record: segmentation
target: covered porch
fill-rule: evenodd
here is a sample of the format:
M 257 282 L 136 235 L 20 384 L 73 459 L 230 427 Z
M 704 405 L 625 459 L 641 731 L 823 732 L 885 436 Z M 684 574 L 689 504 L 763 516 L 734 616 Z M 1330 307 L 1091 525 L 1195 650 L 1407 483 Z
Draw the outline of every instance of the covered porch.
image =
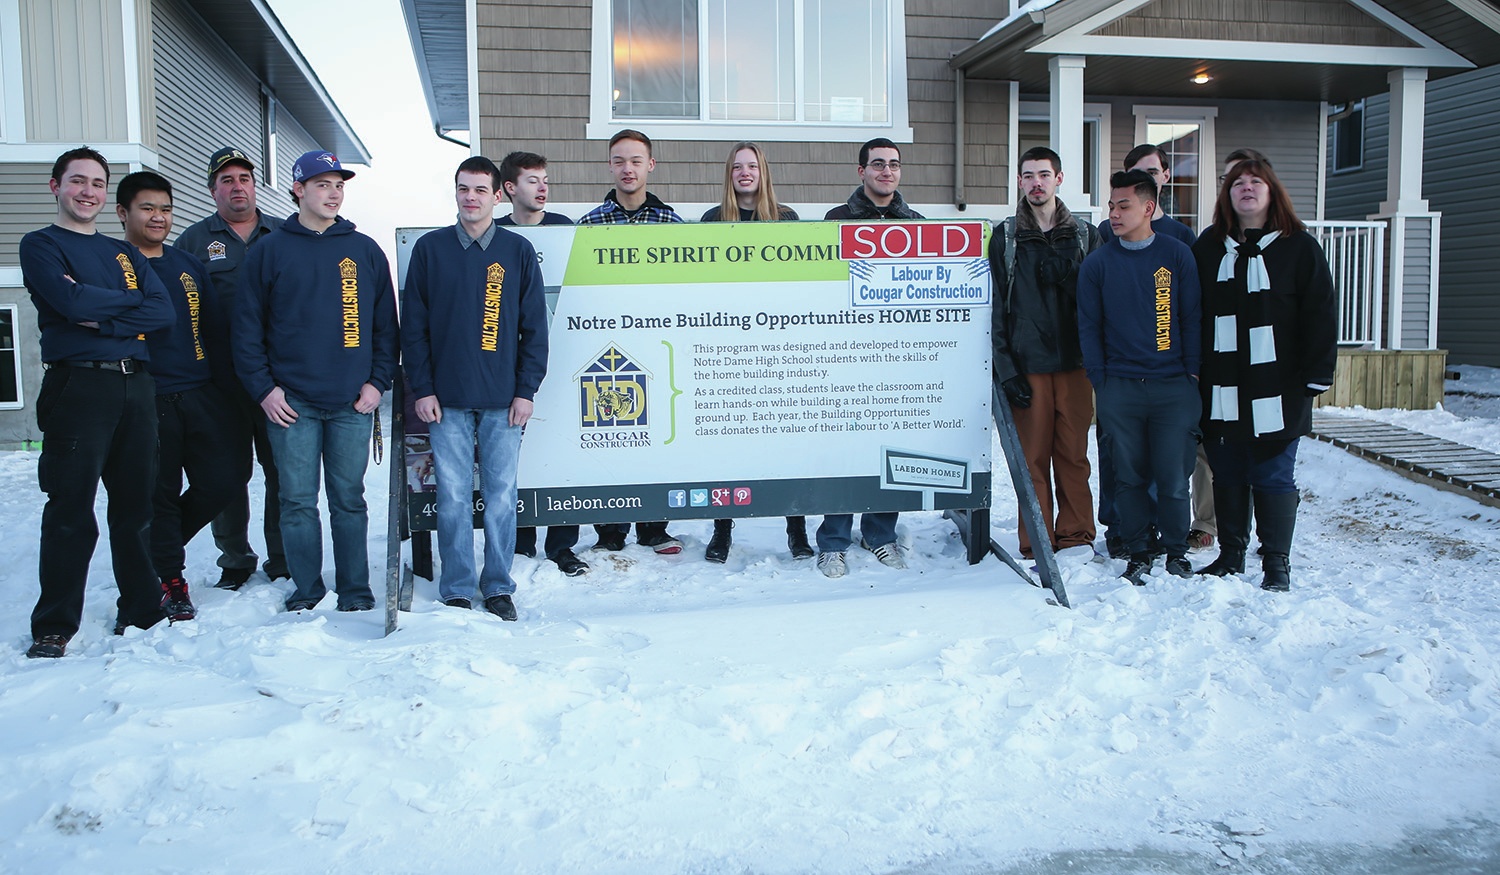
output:
M 1199 232 L 1210 221 L 1223 157 L 1238 147 L 1255 147 L 1266 153 L 1293 194 L 1299 214 L 1323 245 L 1339 292 L 1341 352 L 1334 404 L 1430 407 L 1442 400 L 1443 353 L 1436 346 L 1441 216 L 1422 198 L 1422 153 L 1426 83 L 1429 77 L 1458 73 L 1488 61 L 1497 32 L 1463 4 L 1352 0 L 1266 0 L 1258 5 L 1208 0 L 1031 0 L 950 61 L 961 103 L 967 80 L 1000 80 L 1010 84 L 1009 176 L 1013 178 L 1018 155 L 1032 145 L 1047 144 L 1062 156 L 1065 170 L 1061 198 L 1099 216 L 1107 196 L 1107 178 L 1133 144 L 1155 142 L 1170 154 L 1173 178 L 1164 189 L 1165 210 Z M 1362 216 L 1325 216 L 1325 190 L 1331 162 L 1330 122 L 1362 98 L 1385 90 L 1391 106 L 1385 197 L 1376 213 Z M 962 166 L 956 172 L 955 204 L 965 203 Z M 956 132 L 961 157 L 964 134 L 961 110 Z M 1243 120 L 1264 106 L 1254 123 Z

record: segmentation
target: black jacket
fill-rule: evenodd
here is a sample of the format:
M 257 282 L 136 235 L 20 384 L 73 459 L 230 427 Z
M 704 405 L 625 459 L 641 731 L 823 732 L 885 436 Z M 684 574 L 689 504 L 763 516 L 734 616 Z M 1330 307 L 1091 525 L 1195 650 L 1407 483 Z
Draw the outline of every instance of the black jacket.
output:
M 1337 300 L 1325 254 L 1315 238 L 1304 231 L 1275 239 L 1262 251 L 1270 288 L 1253 294 L 1246 291 L 1246 254 L 1237 256 L 1232 279 L 1220 282 L 1217 275 L 1226 251 L 1221 234 L 1210 228 L 1193 247 L 1202 286 L 1203 352 L 1200 385 L 1204 398 L 1204 433 L 1206 439 L 1284 441 L 1310 433 L 1312 400 L 1309 385 L 1325 387 L 1333 383 L 1337 349 Z
M 1092 252 L 1101 242 L 1094 227 L 1075 218 L 1048 231 L 1018 228 L 1015 237 L 1015 277 L 1012 283 L 1004 257 L 1004 227 L 997 226 L 988 245 L 996 304 L 992 307 L 993 370 L 1001 383 L 1019 374 L 1060 373 L 1084 366 L 1078 331 L 1077 300 L 1077 271 L 1086 251 Z M 1079 233 L 1086 235 L 1085 245 L 1080 246 Z

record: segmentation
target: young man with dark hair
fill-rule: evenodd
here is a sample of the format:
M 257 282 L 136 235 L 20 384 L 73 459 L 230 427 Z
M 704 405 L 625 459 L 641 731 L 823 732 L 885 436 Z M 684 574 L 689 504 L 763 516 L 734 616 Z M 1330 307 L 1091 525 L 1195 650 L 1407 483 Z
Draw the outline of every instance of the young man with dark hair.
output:
M 269 422 L 269 440 L 280 477 L 281 527 L 294 589 L 285 604 L 288 611 L 309 610 L 327 594 L 322 574 L 322 537 L 318 506 L 320 468 L 327 485 L 339 611 L 369 610 L 375 606 L 369 575 L 364 477 L 369 456 L 372 417 L 395 374 L 399 343 L 394 292 L 387 257 L 374 240 L 356 231 L 353 223 L 340 216 L 345 182 L 354 176 L 332 153 L 315 149 L 294 162 L 292 192 L 300 207 L 280 228 L 250 251 L 245 262 L 244 286 L 232 318 L 231 344 L 236 373 Z
M 899 191 L 901 172 L 900 152 L 895 143 L 886 138 L 875 138 L 861 145 L 858 154 L 857 171 L 862 184 L 853 191 L 845 204 L 833 208 L 825 214 L 825 220 L 916 219 L 925 218 L 907 206 Z
M 990 240 L 989 256 L 998 296 L 992 312 L 993 369 L 995 378 L 1010 405 L 1053 550 L 1093 544 L 1095 532 L 1087 453 L 1089 427 L 1094 417 L 1093 392 L 1085 373 L 1078 337 L 1077 288 L 1078 264 L 1101 243 L 1089 222 L 1076 220 L 1056 193 L 1063 180 L 1060 157 L 1050 148 L 1036 147 L 1021 155 L 1016 183 L 1019 196 L 1015 217 L 1007 218 Z M 1031 535 L 1022 522 L 1018 528 L 1019 550 L 1026 559 L 1034 556 Z
M 885 138 L 876 138 L 863 143 L 858 152 L 858 173 L 862 183 L 850 196 L 845 204 L 829 209 L 824 220 L 899 220 L 925 218 L 907 206 L 899 191 L 901 172 L 900 152 L 895 143 Z M 817 566 L 826 577 L 839 578 L 847 575 L 847 551 L 852 544 L 853 514 L 825 514 L 815 536 L 818 547 Z M 860 514 L 861 545 L 874 554 L 881 563 L 895 569 L 907 568 L 897 543 L 896 528 L 899 512 L 873 512 Z
M 522 225 L 573 225 L 572 221 L 563 215 L 545 211 L 549 190 L 546 158 L 535 153 L 520 151 L 508 153 L 499 166 L 501 192 L 512 205 L 512 213 L 496 221 L 503 226 Z
M 164 243 L 172 229 L 173 199 L 170 182 L 154 172 L 140 171 L 124 177 L 118 187 L 116 211 L 128 241 L 140 250 L 171 296 L 176 318 L 172 324 L 146 334 L 155 389 L 158 430 L 158 466 L 151 537 L 153 563 L 164 593 L 162 607 L 170 621 L 191 620 L 196 614 L 184 576 L 186 544 L 227 506 L 249 474 L 248 446 L 236 438 L 245 431 L 241 413 L 214 377 L 233 368 L 228 362 L 228 326 L 214 289 L 201 264 L 188 254 Z M 184 473 L 190 488 L 182 490 Z
M 605 202 L 578 220 L 578 225 L 629 223 L 680 223 L 684 221 L 673 209 L 647 190 L 647 181 L 655 166 L 650 138 L 638 131 L 626 129 L 614 134 L 609 143 L 609 168 L 617 186 L 606 195 Z M 636 522 L 637 542 L 660 554 L 671 555 L 682 551 L 682 542 L 668 533 L 666 521 Z M 611 523 L 594 526 L 598 537 L 596 548 L 611 551 L 623 550 L 630 527 L 628 523 Z
M 183 230 L 174 245 L 200 261 L 211 280 L 223 314 L 232 314 L 241 289 L 242 267 L 248 250 L 281 226 L 283 219 L 262 214 L 256 203 L 255 165 L 244 151 L 226 146 L 213 153 L 208 162 L 208 188 L 216 204 L 216 212 Z M 252 449 L 262 471 L 264 482 L 263 534 L 266 546 L 265 574 L 272 580 L 289 577 L 282 541 L 279 517 L 279 479 L 271 452 L 265 415 L 235 378 L 230 360 L 215 353 L 211 358 L 217 382 L 226 390 L 239 411 L 239 429 L 230 437 L 248 455 Z M 248 486 L 251 470 L 244 469 L 244 481 L 212 524 L 213 539 L 220 552 L 217 562 L 222 570 L 217 587 L 234 590 L 246 583 L 255 570 L 258 559 L 247 537 L 250 520 Z
M 499 166 L 502 192 L 513 205 L 512 213 L 495 221 L 503 227 L 545 225 L 573 225 L 572 221 L 560 214 L 544 211 L 550 189 L 546 171 L 547 158 L 524 150 L 508 153 Z M 579 576 L 587 573 L 591 567 L 573 552 L 579 540 L 579 525 L 549 526 L 544 543 L 545 554 L 567 577 Z M 536 557 L 537 528 L 528 526 L 516 529 L 516 554 Z
M 1156 208 L 1157 186 L 1147 173 L 1133 169 L 1112 175 L 1109 214 L 1115 237 L 1090 255 L 1081 266 L 1078 287 L 1079 333 L 1085 368 L 1096 391 L 1100 423 L 1111 437 L 1116 474 L 1116 501 L 1123 538 L 1130 557 L 1123 577 L 1140 586 L 1151 569 L 1149 485 L 1156 486 L 1158 523 L 1168 574 L 1186 578 L 1193 574 L 1186 558 L 1189 517 L 1188 480 L 1195 458 L 1201 406 L 1196 380 L 1202 355 L 1199 280 L 1191 250 L 1179 241 L 1153 232 L 1150 220 Z
M 99 535 L 93 502 L 101 479 L 107 491 L 112 568 L 118 591 L 116 634 L 131 626 L 148 628 L 162 619 L 162 593 L 152 566 L 149 543 L 155 473 L 157 435 L 154 382 L 144 367 L 150 356 L 143 334 L 172 323 L 173 309 L 166 290 L 136 246 L 98 234 L 96 221 L 108 198 L 109 169 L 105 158 L 96 151 L 84 146 L 64 153 L 55 161 L 48 186 L 58 205 L 53 225 L 26 234 L 18 245 L 23 280 L 36 307 L 45 373 L 36 403 L 37 421 L 44 438 L 37 483 L 48 496 L 42 512 L 39 563 L 40 596 L 31 617 L 33 642 L 26 655 L 32 658 L 60 658 L 80 626 L 89 564 Z
M 1106 528 L 1105 539 L 1106 549 L 1112 558 L 1127 558 L 1120 534 L 1116 531 L 1117 519 L 1114 497 L 1114 469 L 1110 442 L 1106 432 L 1101 428 L 1098 432 L 1100 483 L 1098 506 L 1098 520 Z M 1160 193 L 1171 180 L 1171 173 L 1166 152 L 1155 144 L 1140 144 L 1129 151 L 1122 162 L 1122 171 L 1140 170 L 1153 178 Z M 1175 238 L 1191 248 L 1197 236 L 1190 227 L 1164 213 L 1158 193 L 1158 205 L 1150 221 L 1153 233 Z M 1108 218 L 1098 225 L 1099 234 L 1106 242 L 1115 237 Z M 1153 494 L 1148 496 L 1153 544 L 1158 543 L 1155 533 L 1155 499 Z M 1210 520 L 1204 523 L 1211 528 L 1212 504 L 1210 496 L 1207 510 Z
M 476 589 L 490 612 L 510 622 L 517 619 L 510 566 L 516 538 L 517 468 L 523 427 L 532 414 L 534 396 L 544 376 L 547 362 L 547 316 L 541 272 L 534 248 L 525 238 L 500 228 L 492 216 L 499 199 L 500 173 L 491 160 L 477 155 L 462 162 L 454 175 L 458 223 L 423 235 L 413 247 L 403 294 L 402 345 L 405 371 L 416 396 L 416 416 L 428 425 L 438 485 L 437 522 L 441 575 L 438 594 L 447 606 L 468 609 Z M 472 496 L 475 447 L 482 471 L 485 540 L 483 572 L 475 575 Z

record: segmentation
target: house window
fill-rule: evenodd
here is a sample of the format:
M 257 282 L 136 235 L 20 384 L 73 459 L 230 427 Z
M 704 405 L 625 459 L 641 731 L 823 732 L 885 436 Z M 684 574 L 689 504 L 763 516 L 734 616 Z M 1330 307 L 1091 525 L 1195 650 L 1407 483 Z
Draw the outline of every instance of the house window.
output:
M 593 85 L 588 137 L 605 139 L 620 127 L 631 126 L 671 139 L 726 139 L 747 138 L 846 141 L 882 136 L 909 142 L 912 136 L 906 122 L 904 0 L 766 0 L 752 11 L 732 0 L 602 0 L 595 4 Z
M 1136 143 L 1154 143 L 1166 153 L 1171 179 L 1161 192 L 1159 205 L 1164 213 L 1184 223 L 1195 232 L 1202 230 L 1210 221 L 1217 192 L 1216 181 L 1217 173 L 1214 119 L 1218 108 L 1198 106 L 1136 106 L 1134 110 L 1136 118 Z
M 16 311 L 14 306 L 2 306 L 0 310 L 0 409 L 20 409 L 23 405 L 22 401 L 24 397 L 21 379 L 21 372 L 15 338 Z
M 1336 172 L 1357 170 L 1362 167 L 1364 138 L 1364 102 L 1359 102 L 1333 107 L 1329 117 L 1329 142 L 1332 155 L 1332 171 Z

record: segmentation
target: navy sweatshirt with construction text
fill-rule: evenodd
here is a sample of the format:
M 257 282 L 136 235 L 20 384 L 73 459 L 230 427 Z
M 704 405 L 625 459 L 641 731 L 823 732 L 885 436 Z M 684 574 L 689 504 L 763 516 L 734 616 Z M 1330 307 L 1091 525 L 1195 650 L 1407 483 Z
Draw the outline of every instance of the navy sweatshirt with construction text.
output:
M 1097 390 L 1108 376 L 1138 379 L 1156 379 L 1198 375 L 1201 358 L 1201 295 L 1196 263 L 1191 250 L 1180 241 L 1157 233 L 1143 249 L 1127 249 L 1118 237 L 1095 249 L 1080 265 L 1078 284 L 1078 317 L 1080 342 L 1086 373 Z
M 486 239 L 470 240 L 457 224 L 427 233 L 414 244 L 402 298 L 402 347 L 405 372 L 417 399 L 435 394 L 441 405 L 460 408 L 507 409 L 515 397 L 532 400 L 546 372 L 548 345 L 545 291 L 535 249 L 526 238 L 496 226 Z
M 236 373 L 254 401 L 262 401 L 279 385 L 287 394 L 326 410 L 353 404 L 367 381 L 381 392 L 390 390 L 397 362 L 399 342 L 394 291 L 387 258 L 375 240 L 356 231 L 353 223 L 340 217 L 322 234 L 304 227 L 294 214 L 277 230 L 248 250 L 241 289 L 231 317 L 231 346 Z

